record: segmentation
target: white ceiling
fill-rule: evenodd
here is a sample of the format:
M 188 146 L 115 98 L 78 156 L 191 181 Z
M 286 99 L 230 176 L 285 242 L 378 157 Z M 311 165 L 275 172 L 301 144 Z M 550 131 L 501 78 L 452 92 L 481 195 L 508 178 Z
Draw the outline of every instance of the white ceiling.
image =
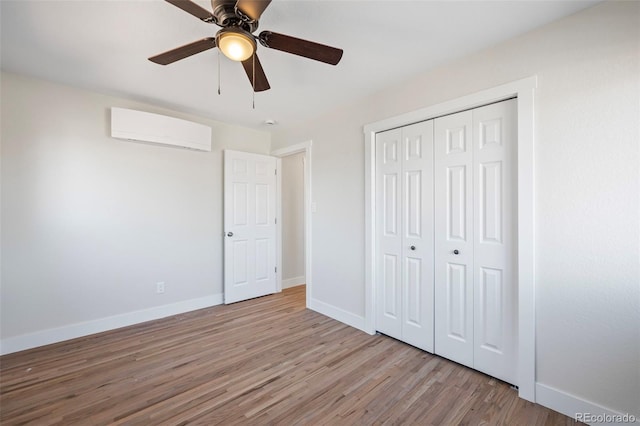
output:
M 252 109 L 251 86 L 240 64 L 232 62 L 221 55 L 222 95 L 217 94 L 218 50 L 210 50 L 167 66 L 155 65 L 147 57 L 214 34 L 219 27 L 203 22 L 170 4 L 160 0 L 9 1 L 1 0 L 1 66 L 6 71 L 22 73 L 66 84 L 130 98 L 227 122 L 268 130 L 262 121 L 273 118 L 282 127 L 313 117 L 337 104 L 344 104 L 439 65 L 495 44 L 595 4 L 599 0 L 543 1 L 376 1 L 274 0 L 263 15 L 257 33 L 266 29 L 342 48 L 345 52 L 342 61 L 336 67 L 259 46 L 258 52 L 272 89 L 256 94 L 256 108 Z M 210 2 L 197 0 L 200 5 L 211 10 Z

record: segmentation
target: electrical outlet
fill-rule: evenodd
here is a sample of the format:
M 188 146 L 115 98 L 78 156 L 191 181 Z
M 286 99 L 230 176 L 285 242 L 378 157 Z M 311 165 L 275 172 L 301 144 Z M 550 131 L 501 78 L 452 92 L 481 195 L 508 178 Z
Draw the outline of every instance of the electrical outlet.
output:
M 157 282 L 156 285 L 156 292 L 157 294 L 161 294 L 165 293 L 165 283 L 163 282 Z

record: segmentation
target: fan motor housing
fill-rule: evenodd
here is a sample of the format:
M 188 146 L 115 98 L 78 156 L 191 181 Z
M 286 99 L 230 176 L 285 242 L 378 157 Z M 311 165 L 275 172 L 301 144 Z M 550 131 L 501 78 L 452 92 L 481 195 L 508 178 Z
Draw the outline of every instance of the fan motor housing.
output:
M 258 21 L 253 21 L 246 19 L 242 19 L 235 7 L 236 3 L 236 0 L 211 0 L 213 12 L 217 25 L 224 27 L 236 26 L 241 28 L 250 33 L 252 33 L 256 31 L 258 27 Z

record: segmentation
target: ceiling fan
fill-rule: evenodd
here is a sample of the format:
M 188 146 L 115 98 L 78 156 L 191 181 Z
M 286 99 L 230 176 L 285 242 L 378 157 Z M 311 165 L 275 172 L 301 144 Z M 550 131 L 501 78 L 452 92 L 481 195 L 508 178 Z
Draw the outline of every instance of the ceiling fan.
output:
M 259 18 L 272 0 L 211 0 L 213 12 L 207 10 L 190 0 L 165 0 L 169 3 L 198 18 L 207 23 L 214 23 L 221 27 L 215 37 L 208 37 L 168 51 L 149 58 L 152 62 L 163 65 L 169 64 L 215 47 L 219 48 L 225 56 L 232 60 L 241 62 L 255 92 L 264 91 L 271 88 L 256 53 L 257 45 L 256 40 L 265 47 L 282 51 L 336 66 L 341 59 L 344 50 L 270 31 L 262 31 L 258 36 L 252 35 L 258 28 Z

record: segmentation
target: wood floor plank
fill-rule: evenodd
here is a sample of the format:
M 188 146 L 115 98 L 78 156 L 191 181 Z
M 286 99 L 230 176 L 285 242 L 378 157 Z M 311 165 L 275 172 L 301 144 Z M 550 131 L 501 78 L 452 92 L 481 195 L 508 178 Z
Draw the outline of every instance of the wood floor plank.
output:
M 112 425 L 199 424 L 250 425 L 283 424 L 379 425 L 494 424 L 570 425 L 576 423 L 568 417 L 518 398 L 517 393 L 506 384 L 480 373 L 381 335 L 371 336 L 305 308 L 305 288 L 301 286 L 285 290 L 281 293 L 227 306 L 218 306 L 0 357 L 0 423 L 4 425 L 36 424 L 41 425 Z

